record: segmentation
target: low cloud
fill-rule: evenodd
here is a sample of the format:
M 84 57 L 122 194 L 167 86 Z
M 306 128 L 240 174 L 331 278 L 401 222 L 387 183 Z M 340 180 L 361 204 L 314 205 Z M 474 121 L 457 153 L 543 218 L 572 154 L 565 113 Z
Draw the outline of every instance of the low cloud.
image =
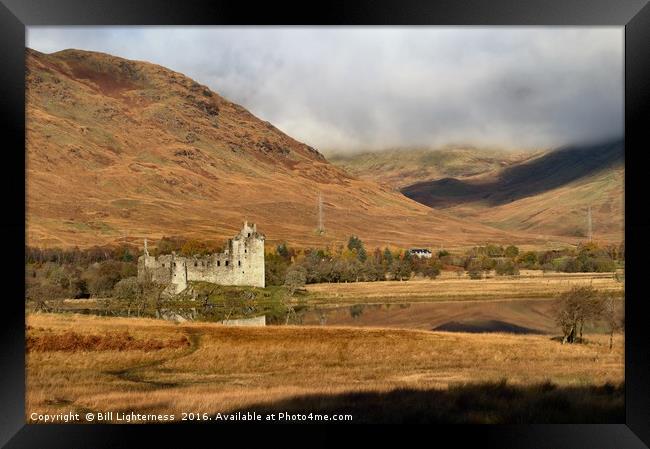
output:
M 512 148 L 543 148 L 603 139 L 623 135 L 623 27 L 588 28 L 546 27 L 95 27 L 29 27 L 27 46 L 46 53 L 71 48 L 100 51 L 131 59 L 146 60 L 186 74 L 280 128 L 288 134 L 319 149 L 349 151 L 397 147 L 466 144 Z

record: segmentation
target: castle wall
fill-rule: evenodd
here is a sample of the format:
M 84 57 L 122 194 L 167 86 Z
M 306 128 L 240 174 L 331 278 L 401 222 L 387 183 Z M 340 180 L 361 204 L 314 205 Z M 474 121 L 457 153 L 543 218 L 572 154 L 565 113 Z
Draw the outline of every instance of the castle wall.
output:
M 173 285 L 174 292 L 178 293 L 185 289 L 189 281 L 204 281 L 222 285 L 228 285 L 265 287 L 264 250 L 264 236 L 258 233 L 254 224 L 250 226 L 246 222 L 238 235 L 228 241 L 226 250 L 222 253 L 216 253 L 201 257 L 181 257 L 174 254 L 156 257 L 150 256 L 145 247 L 145 254 L 138 259 L 138 276 L 144 278 L 149 274 L 154 281 Z

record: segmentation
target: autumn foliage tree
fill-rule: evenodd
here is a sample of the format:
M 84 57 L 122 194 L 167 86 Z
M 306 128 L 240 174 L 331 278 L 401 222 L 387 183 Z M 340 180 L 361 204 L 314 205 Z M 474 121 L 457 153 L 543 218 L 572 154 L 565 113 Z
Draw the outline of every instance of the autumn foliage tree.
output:
M 582 341 L 582 334 L 585 323 L 591 320 L 596 320 L 601 318 L 605 309 L 605 305 L 604 298 L 592 286 L 583 286 L 579 287 L 574 287 L 560 297 L 559 307 L 556 314 L 556 321 L 563 333 L 563 338 L 562 343 L 574 343 Z

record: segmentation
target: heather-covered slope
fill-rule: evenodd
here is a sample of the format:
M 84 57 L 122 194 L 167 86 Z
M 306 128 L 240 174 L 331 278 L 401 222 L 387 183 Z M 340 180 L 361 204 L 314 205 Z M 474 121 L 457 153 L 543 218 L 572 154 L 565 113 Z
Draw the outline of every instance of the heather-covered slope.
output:
M 486 242 L 535 242 L 523 234 L 514 235 L 472 222 L 458 220 L 409 199 L 374 182 L 358 179 L 327 162 L 317 150 L 297 141 L 233 103 L 183 75 L 156 65 L 92 52 L 68 50 L 48 55 L 27 49 L 27 238 L 29 246 L 87 246 L 175 235 L 218 241 L 232 236 L 245 218 L 257 223 L 270 243 L 285 240 L 295 245 L 321 245 L 344 242 L 350 234 L 357 234 L 370 245 L 429 246 L 450 246 Z M 318 192 L 323 196 L 326 233 L 320 236 L 316 233 Z

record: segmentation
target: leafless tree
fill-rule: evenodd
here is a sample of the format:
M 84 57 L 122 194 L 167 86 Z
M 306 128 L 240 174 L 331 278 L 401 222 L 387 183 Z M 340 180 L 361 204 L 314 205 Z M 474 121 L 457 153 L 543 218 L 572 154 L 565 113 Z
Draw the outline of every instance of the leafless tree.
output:
M 602 317 L 608 326 L 610 334 L 609 347 L 610 351 L 613 347 L 613 343 L 614 333 L 618 330 L 622 330 L 624 327 L 624 321 L 619 315 L 616 305 L 617 299 L 611 294 L 603 294 L 603 304 Z
M 290 296 L 293 296 L 298 289 L 303 288 L 306 282 L 306 272 L 304 268 L 300 267 L 295 268 L 291 267 L 287 272 L 285 280 L 285 286 Z

